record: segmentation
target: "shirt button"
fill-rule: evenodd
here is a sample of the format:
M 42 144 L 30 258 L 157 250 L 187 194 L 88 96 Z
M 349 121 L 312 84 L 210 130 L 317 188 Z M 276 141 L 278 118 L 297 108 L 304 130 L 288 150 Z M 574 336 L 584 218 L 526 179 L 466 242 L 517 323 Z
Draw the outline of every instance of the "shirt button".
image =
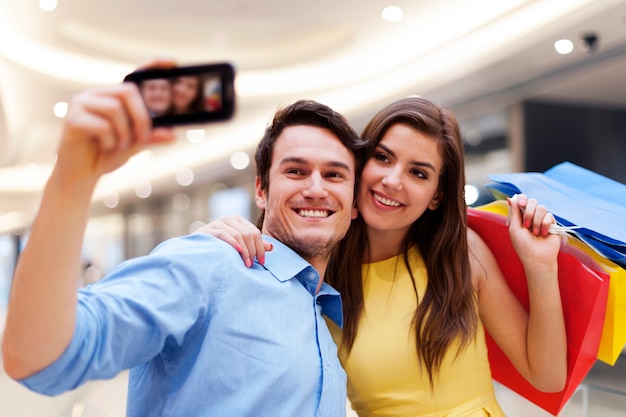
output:
M 316 274 L 315 274 L 311 272 L 307 275 L 307 279 L 311 282 L 316 282 L 317 280 Z

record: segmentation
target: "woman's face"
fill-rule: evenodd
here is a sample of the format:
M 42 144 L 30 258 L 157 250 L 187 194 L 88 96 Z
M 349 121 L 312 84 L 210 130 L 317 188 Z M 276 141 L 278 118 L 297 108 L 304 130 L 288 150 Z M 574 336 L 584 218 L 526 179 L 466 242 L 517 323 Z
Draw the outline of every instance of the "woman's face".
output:
M 443 161 L 436 139 L 404 124 L 396 124 L 389 128 L 373 154 L 364 166 L 360 181 L 357 198 L 357 206 L 370 232 L 396 233 L 402 239 L 412 223 L 428 209 L 436 209 L 439 203 L 438 183 Z
M 176 111 L 186 111 L 195 98 L 198 90 L 198 83 L 199 81 L 197 77 L 189 76 L 182 76 L 175 80 L 172 88 L 173 96 L 172 98 L 174 107 Z

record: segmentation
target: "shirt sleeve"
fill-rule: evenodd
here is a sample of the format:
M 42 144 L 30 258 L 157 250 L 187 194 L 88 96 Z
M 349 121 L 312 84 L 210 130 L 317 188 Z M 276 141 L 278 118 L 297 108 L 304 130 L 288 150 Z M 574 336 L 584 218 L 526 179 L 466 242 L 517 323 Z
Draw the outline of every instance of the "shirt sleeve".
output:
M 181 345 L 187 332 L 195 325 L 210 315 L 211 306 L 228 280 L 224 280 L 225 259 L 231 252 L 238 257 L 237 251 L 225 250 L 223 243 L 206 234 L 194 234 L 182 238 L 172 239 L 158 246 L 150 255 L 129 260 L 119 265 L 112 273 L 93 285 L 80 291 L 77 309 L 77 321 L 74 335 L 65 352 L 51 365 L 34 375 L 20 382 L 30 389 L 44 394 L 53 395 L 76 388 L 88 380 L 112 378 L 121 371 L 149 361 L 166 349 Z

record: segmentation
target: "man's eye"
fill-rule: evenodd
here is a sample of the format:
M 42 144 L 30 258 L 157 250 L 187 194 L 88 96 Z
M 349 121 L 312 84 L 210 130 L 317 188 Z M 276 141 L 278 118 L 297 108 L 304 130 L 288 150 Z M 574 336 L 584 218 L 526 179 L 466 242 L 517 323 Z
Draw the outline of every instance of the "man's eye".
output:
M 341 179 L 345 178 L 345 177 L 342 173 L 338 172 L 332 172 L 328 174 L 328 177 L 332 178 L 336 178 Z

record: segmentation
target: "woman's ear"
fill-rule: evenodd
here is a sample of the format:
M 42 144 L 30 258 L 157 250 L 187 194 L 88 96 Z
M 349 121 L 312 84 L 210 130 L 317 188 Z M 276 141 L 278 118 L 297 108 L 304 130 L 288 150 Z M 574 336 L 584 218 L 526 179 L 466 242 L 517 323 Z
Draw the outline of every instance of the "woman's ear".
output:
M 442 200 L 443 196 L 442 192 L 438 190 L 432 199 L 428 207 L 431 210 L 436 210 L 439 206 Z

